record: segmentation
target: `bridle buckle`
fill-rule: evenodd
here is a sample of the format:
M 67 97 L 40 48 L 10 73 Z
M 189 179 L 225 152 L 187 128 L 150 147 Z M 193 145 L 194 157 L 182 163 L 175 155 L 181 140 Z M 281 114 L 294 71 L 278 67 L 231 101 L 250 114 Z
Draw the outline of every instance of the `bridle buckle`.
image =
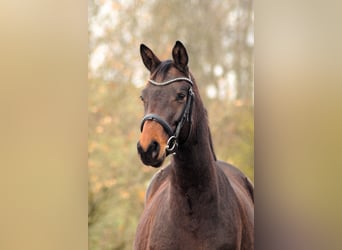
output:
M 175 152 L 178 146 L 177 140 L 176 136 L 172 136 L 168 139 L 166 147 L 166 151 L 171 154 L 171 153 L 175 154 Z

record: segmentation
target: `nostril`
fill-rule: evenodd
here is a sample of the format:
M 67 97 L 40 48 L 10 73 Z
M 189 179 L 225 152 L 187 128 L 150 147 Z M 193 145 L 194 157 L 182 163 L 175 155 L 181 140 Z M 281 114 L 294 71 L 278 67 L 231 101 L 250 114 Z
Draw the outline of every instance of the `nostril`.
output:
M 157 141 L 153 141 L 148 145 L 147 149 L 144 149 L 140 143 L 139 141 L 137 144 L 137 150 L 143 162 L 147 165 L 150 165 L 152 161 L 153 162 L 157 160 L 158 160 L 158 158 L 160 147 L 159 143 Z
M 154 141 L 152 141 L 152 142 L 149 146 L 150 149 L 152 150 L 156 150 L 159 146 L 158 142 Z
M 146 151 L 143 148 L 140 143 L 139 141 L 137 144 L 137 149 L 139 153 L 149 153 L 158 152 L 160 147 L 158 142 L 154 141 L 152 141 L 149 145 Z
M 152 158 L 157 158 L 159 151 L 160 147 L 158 142 L 154 141 L 153 140 L 149 146 L 147 151 L 150 153 L 151 153 Z
M 142 146 L 140 145 L 140 141 L 139 143 L 138 141 L 137 146 L 138 153 L 142 154 L 143 152 Z

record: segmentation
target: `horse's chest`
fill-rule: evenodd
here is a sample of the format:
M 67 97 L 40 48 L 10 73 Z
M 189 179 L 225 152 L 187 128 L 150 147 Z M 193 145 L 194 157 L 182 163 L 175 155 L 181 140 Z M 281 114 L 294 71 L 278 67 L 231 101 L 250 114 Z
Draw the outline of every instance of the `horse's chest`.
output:
M 158 224 L 151 230 L 150 239 L 150 247 L 147 249 L 156 249 L 161 250 L 166 249 L 171 250 L 175 249 L 182 250 L 196 249 L 201 250 L 228 249 L 238 249 L 237 244 L 238 238 L 233 228 L 229 228 L 221 222 L 214 219 L 206 221 L 197 221 L 196 219 L 188 218 L 182 218 L 181 216 L 177 218 L 164 218 L 163 223 Z
M 194 249 L 199 250 L 226 250 L 239 249 L 238 242 L 236 238 L 231 238 L 226 235 L 212 234 L 213 235 L 203 234 L 198 234 L 181 231 L 167 236 L 163 235 L 159 235 L 158 237 L 151 236 L 150 245 L 147 249 L 170 250 L 190 250 Z M 154 235 L 157 236 L 158 234 Z
M 140 224 L 145 235 L 140 237 L 140 242 L 144 242 L 141 247 L 136 249 L 143 250 L 149 249 L 164 250 L 214 250 L 219 249 L 223 250 L 234 249 L 240 249 L 241 235 L 241 229 L 239 226 L 239 222 L 235 207 L 227 205 L 218 208 L 215 204 L 204 206 L 204 202 L 197 202 L 193 199 L 190 206 L 186 199 L 175 202 L 169 203 L 170 199 L 165 190 L 164 194 L 153 200 L 145 211 L 144 218 L 149 218 Z

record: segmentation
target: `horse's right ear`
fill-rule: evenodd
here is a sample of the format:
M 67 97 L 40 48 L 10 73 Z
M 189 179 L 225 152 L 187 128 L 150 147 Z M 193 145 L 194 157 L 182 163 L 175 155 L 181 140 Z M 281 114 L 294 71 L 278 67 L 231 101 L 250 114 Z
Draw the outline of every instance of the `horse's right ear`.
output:
M 151 52 L 153 51 L 143 44 L 141 44 L 140 47 L 140 53 L 144 64 L 148 70 L 152 73 L 154 72 L 154 71 L 158 66 L 161 62 L 158 58 L 153 52 Z

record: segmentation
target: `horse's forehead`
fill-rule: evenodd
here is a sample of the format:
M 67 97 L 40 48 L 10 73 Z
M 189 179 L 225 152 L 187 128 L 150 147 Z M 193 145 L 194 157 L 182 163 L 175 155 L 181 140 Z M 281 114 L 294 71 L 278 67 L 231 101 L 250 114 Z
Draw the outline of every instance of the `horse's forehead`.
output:
M 155 76 L 154 75 L 155 80 L 160 82 L 169 80 L 175 78 L 184 76 L 175 66 L 171 65 L 171 67 L 166 71 L 168 72 L 157 72 Z
M 181 84 L 178 82 L 176 82 L 162 86 L 156 86 L 148 82 L 144 90 L 144 91 L 148 92 L 150 97 L 156 100 L 166 100 L 165 97 L 168 96 L 172 96 L 177 90 L 180 86 Z M 163 82 L 174 79 L 180 77 L 184 77 L 184 74 L 177 69 L 173 64 L 166 72 L 164 71 L 158 72 L 158 71 L 151 75 L 151 79 L 152 79 L 157 82 Z
M 183 76 L 183 74 L 175 67 L 171 67 L 168 72 L 166 76 L 167 77 L 173 78 Z
M 167 101 L 168 98 L 166 97 L 172 96 L 175 91 L 175 84 L 172 84 L 164 86 L 155 86 L 151 84 L 149 84 L 148 89 L 150 97 L 151 98 L 156 102 L 159 102 L 160 104 L 164 101 Z

